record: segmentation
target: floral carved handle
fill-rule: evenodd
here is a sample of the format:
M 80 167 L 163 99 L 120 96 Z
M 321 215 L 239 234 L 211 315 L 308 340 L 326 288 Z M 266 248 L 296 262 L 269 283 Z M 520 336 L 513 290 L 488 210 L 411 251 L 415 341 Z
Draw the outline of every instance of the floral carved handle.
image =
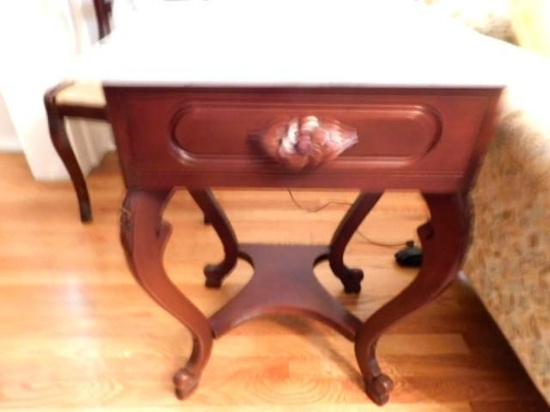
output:
M 347 149 L 357 143 L 358 139 L 356 130 L 345 126 L 336 120 L 322 120 L 314 116 L 306 116 L 299 118 L 276 122 L 266 129 L 254 134 L 262 150 L 272 159 L 290 169 L 297 170 L 314 167 L 334 159 Z

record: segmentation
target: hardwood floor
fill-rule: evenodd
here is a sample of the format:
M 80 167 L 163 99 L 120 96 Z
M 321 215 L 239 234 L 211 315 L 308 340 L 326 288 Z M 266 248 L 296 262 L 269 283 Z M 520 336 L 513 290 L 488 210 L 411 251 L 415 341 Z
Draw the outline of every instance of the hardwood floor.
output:
M 396 386 L 389 403 L 382 410 L 365 397 L 350 342 L 318 322 L 290 317 L 268 317 L 248 322 L 217 341 L 197 392 L 183 404 L 172 393 L 171 376 L 189 355 L 190 339 L 185 329 L 154 304 L 135 283 L 128 270 L 118 238 L 118 210 L 124 193 L 115 157 L 111 155 L 89 179 L 95 218 L 90 226 L 79 223 L 75 197 L 69 183 L 34 183 L 21 156 L 6 154 L 0 156 L 0 354 L 0 410 L 15 411 L 283 411 L 300 409 L 308 411 L 395 411 L 418 412 L 453 411 L 507 412 L 548 410 L 498 330 L 466 282 L 458 282 L 436 302 L 405 320 L 381 339 L 378 352 L 382 367 L 394 378 Z M 218 191 L 218 195 L 242 241 L 327 243 L 346 206 L 336 205 L 314 214 L 297 209 L 285 191 Z M 174 281 L 208 314 L 236 293 L 252 273 L 246 263 L 241 263 L 220 291 L 203 288 L 202 266 L 221 257 L 221 247 L 211 228 L 203 225 L 200 213 L 184 190 L 176 195 L 166 214 L 175 229 L 166 253 L 166 266 Z M 356 236 L 348 248 L 347 263 L 365 268 L 366 275 L 361 296 L 345 296 L 325 264 L 315 269 L 324 286 L 362 319 L 409 282 L 415 271 L 398 269 L 392 261 L 395 249 L 373 245 Z M 360 230 L 373 240 L 392 243 L 413 237 L 416 226 L 425 221 L 428 213 L 415 193 L 387 193 Z M 295 191 L 296 200 L 311 208 L 330 199 L 352 201 L 353 193 Z

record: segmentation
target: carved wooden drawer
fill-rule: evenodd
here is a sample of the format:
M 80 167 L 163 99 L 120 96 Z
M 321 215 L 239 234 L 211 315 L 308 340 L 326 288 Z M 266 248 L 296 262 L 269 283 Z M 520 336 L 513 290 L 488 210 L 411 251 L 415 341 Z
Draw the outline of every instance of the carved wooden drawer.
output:
M 123 146 L 121 162 L 126 171 L 127 185 L 155 188 L 176 180 L 183 186 L 198 187 L 242 185 L 253 186 L 354 187 L 376 190 L 388 188 L 412 188 L 435 191 L 446 191 L 461 187 L 470 176 L 470 165 L 475 163 L 486 147 L 490 126 L 485 119 L 495 104 L 499 92 L 491 89 L 461 90 L 420 89 L 292 89 L 292 93 L 285 89 L 234 89 L 221 90 L 184 88 L 177 89 L 106 87 L 106 94 L 118 145 Z M 325 143 L 331 133 L 334 139 L 321 147 L 332 149 L 332 142 L 343 143 L 342 152 L 331 151 L 324 155 L 309 143 L 319 137 Z M 309 133 L 305 143 L 295 140 L 296 130 L 304 130 Z M 287 149 L 291 152 L 292 160 L 277 155 Z M 297 155 L 311 156 L 304 160 Z

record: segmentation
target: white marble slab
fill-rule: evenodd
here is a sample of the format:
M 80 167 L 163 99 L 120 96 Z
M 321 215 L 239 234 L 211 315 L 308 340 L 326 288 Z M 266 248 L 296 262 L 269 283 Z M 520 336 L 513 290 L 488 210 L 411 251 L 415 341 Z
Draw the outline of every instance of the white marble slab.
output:
M 106 84 L 129 85 L 233 86 L 272 86 L 415 87 L 498 87 L 508 84 L 523 63 L 517 57 L 515 47 L 481 35 L 436 15 L 423 5 L 411 0 L 189 0 L 162 2 L 144 9 L 115 30 L 105 43 L 96 46 L 80 57 L 74 66 L 70 77 L 79 80 L 99 80 Z

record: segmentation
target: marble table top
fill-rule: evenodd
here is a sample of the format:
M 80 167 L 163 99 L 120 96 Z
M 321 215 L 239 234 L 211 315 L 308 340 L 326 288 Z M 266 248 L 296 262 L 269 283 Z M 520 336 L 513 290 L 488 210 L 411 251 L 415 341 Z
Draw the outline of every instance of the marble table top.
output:
M 78 58 L 71 70 L 71 77 L 77 80 L 100 81 L 108 85 L 157 86 L 383 87 L 500 88 L 508 83 L 516 68 L 515 47 L 477 33 L 453 21 L 442 18 L 420 3 L 410 0 L 188 0 L 184 1 L 165 1 L 140 12 L 120 26 L 104 41 L 94 46 Z

